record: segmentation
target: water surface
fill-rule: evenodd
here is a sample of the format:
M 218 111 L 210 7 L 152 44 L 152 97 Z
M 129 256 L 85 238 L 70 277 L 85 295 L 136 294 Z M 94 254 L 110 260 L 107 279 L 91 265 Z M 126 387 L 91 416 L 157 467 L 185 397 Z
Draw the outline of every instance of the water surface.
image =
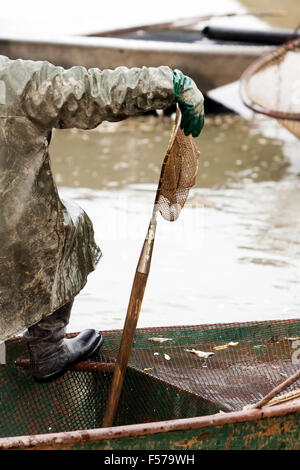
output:
M 138 326 L 149 326 L 295 318 L 299 316 L 299 281 L 300 255 L 299 234 L 300 178 L 299 142 L 273 121 L 258 119 L 248 122 L 239 117 L 225 116 L 207 118 L 205 129 L 196 142 L 201 153 L 197 185 L 191 192 L 189 200 L 176 223 L 165 222 L 160 216 L 151 270 Z M 71 198 L 84 208 L 93 221 L 96 239 L 104 255 L 95 272 L 90 275 L 88 283 L 76 300 L 69 331 L 76 331 L 86 327 L 105 329 L 122 328 L 126 312 L 132 281 L 151 212 L 162 160 L 168 143 L 172 122 L 170 118 L 149 116 L 112 124 L 106 123 L 93 131 L 55 131 L 51 146 L 53 171 L 62 197 Z

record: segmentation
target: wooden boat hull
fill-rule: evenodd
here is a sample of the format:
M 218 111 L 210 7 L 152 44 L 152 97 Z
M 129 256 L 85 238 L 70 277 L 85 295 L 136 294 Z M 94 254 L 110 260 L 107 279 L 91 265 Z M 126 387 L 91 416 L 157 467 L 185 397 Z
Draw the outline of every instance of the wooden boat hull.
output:
M 292 405 L 281 405 L 261 411 L 239 412 L 213 416 L 125 426 L 121 426 L 110 428 L 51 434 L 0 438 L 0 450 L 16 449 L 43 450 L 182 450 L 300 450 L 299 438 L 300 426 L 300 403 Z
M 28 360 L 21 359 L 27 356 L 25 343 L 21 337 L 6 342 L 6 364 L 0 365 L 0 449 L 68 449 L 139 450 L 261 449 L 300 449 L 299 435 L 300 429 L 300 399 L 259 409 L 224 412 L 220 403 L 205 399 L 131 366 L 128 368 L 120 405 L 121 411 L 115 426 L 110 428 L 101 428 L 110 379 L 114 363 L 90 362 L 77 364 L 62 377 L 49 384 L 35 384 L 26 368 Z M 300 332 L 300 321 L 294 320 L 283 322 L 255 322 L 243 324 L 213 325 L 204 325 L 197 327 L 185 327 L 187 331 L 192 328 L 200 339 L 202 334 L 207 338 L 216 334 L 221 342 L 237 338 L 249 345 L 249 338 L 262 329 L 266 335 L 278 341 L 278 350 L 284 359 L 284 345 L 280 338 L 273 335 L 280 330 L 285 340 L 298 337 Z M 104 332 L 104 344 L 107 350 L 117 350 L 122 331 Z M 135 341 L 135 347 L 139 349 L 153 333 L 151 329 L 139 329 Z M 177 327 L 155 329 L 155 333 L 163 336 L 171 331 L 175 343 Z M 274 356 L 270 355 L 272 344 L 267 354 L 271 362 L 271 367 L 275 367 Z M 178 341 L 183 337 L 182 326 L 178 331 Z M 257 356 L 261 357 L 262 351 L 257 348 Z
M 134 67 L 167 65 L 172 68 L 182 69 L 184 73 L 193 77 L 195 81 L 204 93 L 211 89 L 227 84 L 238 79 L 247 67 L 262 54 L 272 50 L 271 46 L 228 44 L 217 43 L 209 40 L 189 43 L 184 41 L 180 42 L 156 41 L 120 38 L 88 37 L 67 37 L 52 39 L 44 39 L 9 37 L 0 37 L 0 54 L 16 59 L 47 60 L 52 63 L 66 67 L 81 65 L 87 67 L 98 67 L 102 69 L 113 68 L 120 66 Z

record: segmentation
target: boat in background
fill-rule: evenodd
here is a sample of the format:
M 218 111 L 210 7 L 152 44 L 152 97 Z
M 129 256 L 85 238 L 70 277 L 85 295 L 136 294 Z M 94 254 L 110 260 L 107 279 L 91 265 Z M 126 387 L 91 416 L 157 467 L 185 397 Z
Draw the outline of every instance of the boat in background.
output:
M 67 68 L 78 65 L 88 68 L 113 69 L 119 66 L 135 67 L 150 66 L 156 67 L 162 65 L 180 69 L 187 75 L 192 77 L 203 93 L 238 80 L 246 68 L 261 55 L 270 51 L 294 34 L 293 30 L 278 30 L 270 28 L 261 18 L 276 16 L 284 16 L 287 12 L 279 10 L 259 11 L 254 12 L 242 11 L 189 17 L 170 20 L 165 19 L 171 15 L 168 10 L 161 16 L 166 22 L 152 23 L 140 25 L 131 17 L 121 21 L 122 26 L 112 28 L 113 22 L 100 21 L 98 31 L 86 33 L 78 33 L 79 24 L 73 27 L 74 35 L 55 36 L 52 29 L 48 32 L 49 36 L 40 37 L 33 31 L 32 35 L 0 35 L 0 53 L 13 59 L 46 60 L 54 64 Z M 246 18 L 246 29 L 228 27 L 227 19 L 236 18 L 239 25 L 241 16 Z M 226 28 L 217 22 L 225 20 Z
M 273 49 L 272 45 L 255 44 L 211 39 L 205 36 L 201 30 L 187 29 L 135 29 L 134 31 L 120 30 L 113 33 L 97 33 L 87 36 L 69 36 L 45 38 L 13 36 L 0 37 L 0 54 L 15 59 L 46 60 L 56 65 L 60 65 L 67 68 L 77 65 L 81 65 L 87 68 L 96 67 L 103 69 L 113 69 L 119 66 L 135 67 L 150 66 L 156 67 L 162 65 L 180 69 L 193 78 L 203 93 L 215 88 L 225 85 L 239 79 L 244 70 L 257 58 Z

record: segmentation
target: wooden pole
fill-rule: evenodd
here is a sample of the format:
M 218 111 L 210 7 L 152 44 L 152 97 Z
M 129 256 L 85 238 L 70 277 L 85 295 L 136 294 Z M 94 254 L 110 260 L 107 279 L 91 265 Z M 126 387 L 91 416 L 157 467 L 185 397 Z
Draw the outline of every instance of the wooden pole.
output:
M 263 398 L 258 402 L 255 404 L 249 406 L 248 409 L 258 409 L 263 407 L 267 405 L 270 401 L 272 399 L 284 390 L 294 383 L 299 379 L 300 379 L 300 370 L 299 370 L 279 385 L 273 389 Z
M 109 427 L 113 425 L 121 393 L 130 354 L 139 316 L 150 269 L 152 255 L 155 237 L 157 222 L 158 203 L 160 194 L 161 187 L 164 176 L 166 164 L 169 157 L 169 153 L 171 149 L 179 128 L 181 120 L 181 113 L 177 104 L 176 119 L 166 155 L 163 162 L 158 186 L 154 203 L 152 215 L 137 267 L 132 288 L 125 322 L 122 336 L 114 371 L 113 379 L 106 410 L 103 421 L 103 427 Z
M 111 387 L 107 406 L 103 421 L 103 427 L 109 427 L 113 425 L 120 397 L 134 337 L 140 312 L 149 273 L 153 248 L 156 224 L 156 218 L 152 218 L 150 223 L 147 234 L 139 260 L 135 275 L 130 297 L 125 323 L 114 371 L 113 379 Z

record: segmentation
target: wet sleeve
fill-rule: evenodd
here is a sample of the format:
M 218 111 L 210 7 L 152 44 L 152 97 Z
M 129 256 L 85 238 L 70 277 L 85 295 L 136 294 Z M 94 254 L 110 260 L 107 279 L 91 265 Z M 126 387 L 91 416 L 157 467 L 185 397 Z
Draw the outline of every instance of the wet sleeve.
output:
M 67 70 L 53 65 L 47 62 L 43 62 L 41 68 L 34 73 L 26 89 L 24 100 L 25 111 L 29 118 L 46 128 L 71 128 L 92 129 L 104 121 L 119 121 L 150 110 L 166 108 L 175 102 L 172 71 L 168 66 L 154 67 L 133 68 L 119 67 L 113 70 L 87 69 L 83 67 L 73 67 Z

